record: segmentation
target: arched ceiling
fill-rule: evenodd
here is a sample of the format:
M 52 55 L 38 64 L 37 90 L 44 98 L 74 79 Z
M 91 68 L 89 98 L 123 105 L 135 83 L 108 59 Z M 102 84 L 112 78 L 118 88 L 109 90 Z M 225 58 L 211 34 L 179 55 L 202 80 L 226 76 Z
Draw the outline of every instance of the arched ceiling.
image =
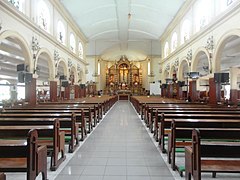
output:
M 87 55 L 104 55 L 105 58 L 110 59 L 115 57 L 106 55 L 113 54 L 114 51 L 118 56 L 128 54 L 132 52 L 146 55 L 152 54 L 157 55 L 161 55 L 161 48 L 159 39 L 168 25 L 172 20 L 181 6 L 182 6 L 185 0 L 107 0 L 60 0 L 61 3 L 70 14 L 88 39 L 89 42 Z

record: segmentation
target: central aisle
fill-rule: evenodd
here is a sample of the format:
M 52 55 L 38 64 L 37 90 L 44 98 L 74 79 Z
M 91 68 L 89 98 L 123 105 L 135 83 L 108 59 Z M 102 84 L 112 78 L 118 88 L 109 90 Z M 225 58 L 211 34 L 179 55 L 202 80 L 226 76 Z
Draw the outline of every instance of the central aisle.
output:
M 146 130 L 130 103 L 127 101 L 118 101 L 108 113 L 103 120 L 88 138 L 75 154 L 66 166 L 57 177 L 56 180 L 64 180 L 68 179 L 75 180 L 172 180 L 174 179 L 156 147 L 153 143 Z

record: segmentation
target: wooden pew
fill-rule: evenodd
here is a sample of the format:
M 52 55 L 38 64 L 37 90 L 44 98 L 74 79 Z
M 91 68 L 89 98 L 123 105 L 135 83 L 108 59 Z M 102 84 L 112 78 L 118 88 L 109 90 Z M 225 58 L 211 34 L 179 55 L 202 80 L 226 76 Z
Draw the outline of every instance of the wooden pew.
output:
M 71 114 L 74 113 L 76 114 L 76 121 L 81 129 L 81 140 L 84 140 L 87 134 L 87 132 L 91 132 L 92 128 L 92 117 L 90 108 L 84 110 L 82 109 L 69 109 L 58 107 L 48 107 L 40 108 L 40 109 L 33 107 L 35 108 L 19 109 L 5 109 L 2 113 L 1 111 L 0 117 L 3 116 L 8 116 L 4 114 L 12 114 L 12 116 L 15 116 L 13 114 L 26 114 L 26 115 L 27 117 L 31 115 L 27 115 L 28 114 L 38 115 L 39 117 L 48 118 L 59 118 L 60 120 L 63 118 L 71 118 Z M 84 118 L 87 118 L 88 124 L 88 131 L 87 131 L 86 128 L 86 119 Z
M 91 132 L 93 126 L 94 128 L 97 124 L 102 118 L 101 112 L 99 107 L 94 104 L 92 106 L 88 105 L 68 104 L 64 104 L 58 103 L 60 104 L 54 104 L 40 105 L 32 107 L 28 107 L 24 109 L 31 110 L 39 110 L 43 111 L 47 110 L 62 111 L 71 111 L 76 113 L 79 112 L 83 112 L 87 122 L 89 123 L 89 132 Z M 5 109 L 5 111 L 12 111 L 17 110 L 12 108 L 10 109 Z
M 157 134 L 157 130 L 159 117 L 161 117 L 161 115 L 162 113 L 167 114 L 221 114 L 236 115 L 240 115 L 240 111 L 235 109 L 219 108 L 207 107 L 209 108 L 199 107 L 195 107 L 188 108 L 190 107 L 185 108 L 183 107 L 180 109 L 158 109 L 154 110 L 148 114 L 147 122 L 149 126 L 150 131 L 156 136 Z
M 197 119 L 195 120 L 204 119 L 208 119 L 206 120 L 215 119 L 240 119 L 240 115 L 228 114 L 207 114 L 209 113 L 203 114 L 199 114 L 201 113 L 195 114 L 163 114 L 162 112 L 159 122 L 160 122 L 158 125 L 158 139 L 160 148 L 163 153 L 166 153 L 165 144 L 165 140 L 166 132 L 165 134 L 166 129 L 170 129 L 171 125 L 172 119 L 176 119 L 174 120 L 177 121 L 177 119 Z
M 217 172 L 228 173 L 240 173 L 240 143 L 235 141 L 239 141 L 240 133 L 240 129 L 204 129 L 200 129 L 194 129 L 192 133 L 192 145 L 185 147 L 185 160 L 186 174 L 185 179 L 190 180 L 192 175 L 194 180 L 201 180 L 201 172 L 207 172 L 212 173 L 212 176 L 215 177 Z M 210 139 L 212 140 L 209 142 L 203 140 Z M 219 141 L 214 143 L 214 140 Z M 225 141 L 228 140 L 228 142 Z
M 79 140 L 84 140 L 87 135 L 86 124 L 83 111 L 81 110 L 75 113 L 75 111 L 67 110 L 56 110 L 52 109 L 46 110 L 40 110 L 22 109 L 20 110 L 6 110 L 0 114 L 0 118 L 32 118 L 36 119 L 41 118 L 40 120 L 57 118 L 63 123 L 59 123 L 61 128 L 65 128 L 78 129 L 77 126 L 80 128 L 81 134 L 81 139 Z M 79 139 L 77 135 L 79 134 L 77 133 L 73 133 L 75 134 L 70 134 L 71 138 L 70 141 L 74 141 L 75 139 Z M 74 144 L 70 144 L 71 148 L 75 146 Z M 74 149 L 70 149 L 71 152 Z
M 3 138 L 9 137 L 8 138 L 12 135 L 16 136 L 16 133 L 19 130 L 9 129 L 0 130 L 0 135 L 2 139 L 0 141 L 0 172 L 27 172 L 27 180 L 35 180 L 38 174 L 42 173 L 42 179 L 47 180 L 47 150 L 46 146 L 39 146 L 38 141 L 38 134 L 36 129 L 32 129 L 26 134 L 21 137 L 17 140 L 8 140 Z M 5 175 L 1 174 L 0 179 L 6 179 Z M 26 140 L 19 140 L 24 139 Z
M 33 114 L 30 116 L 25 116 L 25 114 L 13 114 L 13 116 L 9 116 L 12 114 L 7 114 L 7 117 L 0 117 L 0 125 L 52 125 L 54 120 L 54 118 L 48 118 L 44 117 L 36 116 Z M 70 137 L 69 141 L 67 138 L 67 141 L 69 145 L 68 152 L 72 153 L 79 145 L 79 140 L 78 133 L 79 125 L 80 124 L 76 123 L 76 114 L 72 112 L 71 117 L 69 117 L 59 118 L 60 124 L 60 131 L 62 131 L 66 134 L 65 135 Z
M 184 171 L 185 170 L 176 165 L 176 148 L 184 148 L 185 146 L 189 146 L 191 143 L 192 134 L 192 130 L 195 128 L 224 128 L 240 128 L 240 120 L 220 119 L 222 120 L 216 119 L 209 119 L 211 120 L 203 119 L 198 119 L 200 120 L 192 119 L 178 119 L 177 121 L 173 120 L 172 121 L 171 126 L 171 130 L 168 134 L 168 148 L 167 152 L 168 158 L 168 163 L 171 163 L 171 166 L 173 170 L 178 170 L 181 176 L 182 176 L 182 171 Z
M 40 103 L 41 105 L 52 104 L 57 104 L 80 105 L 85 105 L 90 106 L 88 105 L 93 105 L 101 107 L 99 110 L 101 111 L 101 114 L 106 114 L 106 113 L 110 108 L 117 100 L 117 96 L 108 96 L 104 95 L 106 96 L 97 96 L 89 98 L 83 98 L 72 100 L 67 100 L 63 101 L 53 102 Z
M 53 125 L 48 125 L 34 124 L 37 122 L 31 121 L 15 121 L 12 125 L 13 121 L 9 121 L 3 120 L 0 119 L 1 127 L 0 125 L 0 130 L 2 131 L 7 128 L 9 129 L 11 128 L 16 130 L 19 134 L 23 134 L 28 130 L 33 128 L 38 130 L 38 144 L 41 145 L 46 145 L 48 150 L 48 156 L 50 156 L 51 157 L 50 170 L 55 171 L 59 166 L 66 158 L 65 153 L 65 134 L 64 132 L 60 132 L 60 123 L 58 119 L 52 120 L 51 123 Z M 59 158 L 59 154 L 61 155 Z M 9 132 L 4 132 L 7 133 Z
M 0 173 L 0 180 L 6 180 L 6 175 L 4 173 Z

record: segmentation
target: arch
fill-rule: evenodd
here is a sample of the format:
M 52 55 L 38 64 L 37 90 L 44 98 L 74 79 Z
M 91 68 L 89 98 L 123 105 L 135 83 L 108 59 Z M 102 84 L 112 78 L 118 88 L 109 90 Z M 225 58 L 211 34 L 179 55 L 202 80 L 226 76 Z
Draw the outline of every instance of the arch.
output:
M 63 44 L 65 45 L 66 43 L 66 30 L 62 21 L 60 20 L 58 20 L 57 25 L 57 40 Z
M 14 31 L 5 30 L 7 31 L 3 31 L 0 35 L 0 41 L 4 40 L 2 39 L 13 38 L 17 42 L 22 49 L 23 55 L 25 62 L 25 64 L 29 66 L 30 70 L 30 72 L 33 68 L 33 62 L 31 60 L 32 54 L 29 49 L 29 46 L 27 42 L 18 32 Z
M 47 57 L 49 69 L 49 79 L 51 80 L 55 78 L 55 69 L 53 61 L 53 57 L 48 49 L 44 48 L 42 48 L 37 52 L 36 57 L 36 61 L 34 65 L 34 69 L 38 68 L 37 67 L 38 60 L 40 55 L 42 54 L 46 54 L 48 58 Z
M 176 75 L 177 70 L 176 72 L 176 69 L 174 65 L 173 65 L 172 64 L 169 72 L 169 78 L 171 78 L 173 79 L 174 70 Z
M 167 70 L 165 69 L 163 73 L 163 81 L 167 78 L 169 78 L 169 70 Z
M 56 73 L 57 75 L 59 65 L 61 65 L 62 63 L 63 67 L 64 75 L 68 77 L 69 73 L 68 71 L 68 67 L 66 62 L 65 59 L 61 58 L 60 59 L 57 63 L 56 66 Z
M 83 59 L 83 52 L 84 54 L 83 49 L 83 45 L 81 41 L 79 41 L 78 48 L 79 57 L 82 59 Z
M 181 44 L 184 44 L 188 39 L 189 41 L 191 29 L 191 21 L 189 19 L 185 19 L 182 24 L 181 29 Z
M 230 31 L 229 31 L 225 33 L 224 34 L 220 39 L 217 44 L 216 47 L 216 48 L 213 58 L 213 72 L 220 72 L 221 70 L 221 60 L 220 62 L 221 56 L 225 46 L 231 37 L 236 36 L 240 37 L 240 29 L 235 29 Z
M 48 32 L 50 32 L 50 26 L 51 22 L 50 15 L 50 10 L 45 1 L 43 0 L 41 0 L 36 3 L 38 3 L 37 6 L 38 7 L 37 10 L 37 14 L 38 20 L 37 24 L 44 30 Z
M 171 52 L 175 51 L 178 45 L 178 36 L 177 32 L 175 32 L 172 34 L 171 41 Z
M 191 71 L 196 71 L 197 69 L 197 65 L 199 61 L 198 60 L 199 55 L 202 53 L 206 54 L 208 62 L 209 71 L 211 74 L 212 70 L 211 55 L 207 49 L 203 47 L 201 47 L 197 49 L 192 58 Z
M 178 73 L 177 75 L 178 79 L 178 80 L 183 81 L 184 79 L 185 72 L 186 74 L 188 72 L 189 72 L 189 68 L 188 62 L 186 57 L 183 57 L 180 62 Z M 185 69 L 185 68 L 187 64 L 187 69 L 188 71 L 186 72 Z
M 75 53 L 76 51 L 76 39 L 74 34 L 72 33 L 74 32 L 71 32 L 69 38 L 70 43 L 69 41 L 70 49 L 70 50 Z
M 164 58 L 166 58 L 169 54 L 169 43 L 167 41 L 164 46 Z

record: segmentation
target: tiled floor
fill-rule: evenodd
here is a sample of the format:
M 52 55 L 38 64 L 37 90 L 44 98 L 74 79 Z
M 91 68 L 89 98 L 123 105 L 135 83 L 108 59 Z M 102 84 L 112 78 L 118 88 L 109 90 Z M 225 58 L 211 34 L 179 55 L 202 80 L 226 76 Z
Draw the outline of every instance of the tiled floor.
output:
M 177 172 L 172 171 L 170 167 L 166 162 L 166 154 L 161 154 L 157 145 L 139 117 L 131 105 L 128 101 L 118 101 L 107 114 L 101 122 L 87 138 L 85 141 L 80 143 L 80 146 L 77 151 L 72 154 L 66 153 L 67 158 L 56 171 L 48 171 L 48 179 L 51 180 L 175 180 L 182 180 L 186 178 L 181 178 Z M 26 173 L 7 173 L 7 180 L 22 180 L 26 179 Z M 217 179 L 222 180 L 226 179 L 231 180 L 239 179 L 239 173 L 234 174 L 217 174 Z M 202 179 L 207 180 L 211 180 L 211 174 L 202 174 Z M 183 158 L 178 158 L 178 163 L 183 164 Z M 40 180 L 41 176 L 36 179 Z
M 88 138 L 56 178 L 56 180 L 64 180 L 68 179 L 75 180 L 162 180 L 173 180 L 174 178 L 163 160 L 159 152 L 146 131 L 131 105 L 131 104 L 126 101 L 121 101 L 115 104 L 115 105 L 100 124 Z

